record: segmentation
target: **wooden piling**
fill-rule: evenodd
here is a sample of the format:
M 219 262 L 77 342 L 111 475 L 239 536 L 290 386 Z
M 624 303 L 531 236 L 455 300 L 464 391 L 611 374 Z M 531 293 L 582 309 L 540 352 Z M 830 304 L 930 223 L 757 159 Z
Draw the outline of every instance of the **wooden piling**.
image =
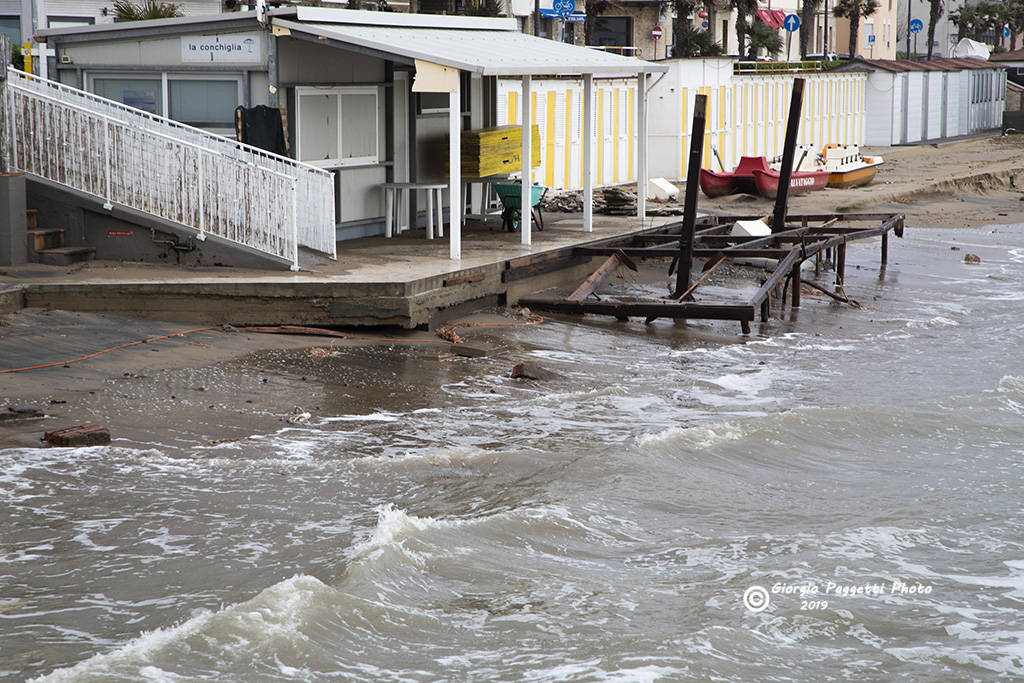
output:
M 791 308 L 795 309 L 800 308 L 801 304 L 800 298 L 801 278 L 801 264 L 797 263 L 792 269 L 790 279 L 792 290 Z
M 795 77 L 788 119 L 777 193 L 771 228 L 773 233 L 785 230 L 785 223 L 796 144 L 802 109 L 803 94 L 805 79 Z
M 703 151 L 704 134 L 707 111 L 707 96 L 702 94 L 696 96 L 692 127 L 690 151 L 688 161 L 683 220 L 680 237 L 677 264 L 677 278 L 673 298 L 680 298 L 690 287 L 690 280 L 699 184 L 699 175 Z
M 843 287 L 845 276 L 846 248 L 846 244 L 845 242 L 837 246 L 836 271 L 836 285 L 839 287 Z

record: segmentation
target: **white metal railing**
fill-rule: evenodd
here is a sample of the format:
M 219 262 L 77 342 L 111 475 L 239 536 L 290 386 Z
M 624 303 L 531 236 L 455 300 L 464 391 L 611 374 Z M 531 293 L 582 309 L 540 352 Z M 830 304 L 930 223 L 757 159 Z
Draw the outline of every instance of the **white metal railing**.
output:
M 333 176 L 324 170 L 82 91 L 9 68 L 5 106 L 10 167 L 104 199 L 108 209 L 118 204 L 197 230 L 199 240 L 211 235 L 290 261 L 294 270 L 298 268 L 298 245 L 306 246 L 336 258 Z

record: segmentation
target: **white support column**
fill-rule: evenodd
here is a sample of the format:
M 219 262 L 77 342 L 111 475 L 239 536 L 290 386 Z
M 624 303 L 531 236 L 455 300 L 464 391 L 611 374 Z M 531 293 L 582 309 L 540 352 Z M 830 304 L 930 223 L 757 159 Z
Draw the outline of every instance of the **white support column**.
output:
M 648 178 L 647 157 L 648 152 L 647 143 L 647 128 L 646 75 L 643 71 L 637 74 L 637 133 L 638 137 L 637 144 L 638 148 L 637 177 L 637 215 L 641 222 L 641 228 L 646 215 L 646 195 Z
M 482 74 L 472 73 L 470 79 L 470 130 L 476 130 L 484 127 L 484 90 Z M 483 214 L 487 211 L 484 205 L 484 185 L 480 183 L 471 183 L 469 192 L 470 214 Z
M 583 149 L 583 228 L 585 232 L 593 232 L 593 101 L 593 74 L 584 74 L 583 107 L 583 127 L 581 144 Z
M 522 184 L 520 218 L 521 243 L 527 246 L 531 245 L 531 229 L 532 165 L 532 131 L 531 100 L 531 75 L 522 75 L 522 84 L 521 126 L 522 134 L 521 158 L 522 166 Z
M 449 94 L 449 161 L 450 177 L 449 181 L 450 259 L 461 259 L 461 210 L 462 204 L 461 191 L 462 187 L 461 170 L 461 101 L 459 89 L 459 81 L 457 77 L 454 91 Z

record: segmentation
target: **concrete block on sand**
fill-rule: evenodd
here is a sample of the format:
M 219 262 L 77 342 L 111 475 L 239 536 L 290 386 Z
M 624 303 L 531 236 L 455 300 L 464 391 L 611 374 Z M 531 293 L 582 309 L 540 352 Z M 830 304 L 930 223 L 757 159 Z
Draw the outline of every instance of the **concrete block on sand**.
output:
M 660 178 L 652 178 L 648 180 L 648 188 L 647 193 L 649 198 L 664 201 L 677 197 L 679 193 L 679 189 L 674 185 L 665 179 Z
M 105 445 L 111 443 L 111 436 L 108 428 L 100 425 L 87 423 L 67 427 L 47 432 L 43 435 L 43 440 L 55 446 L 76 447 L 84 446 Z

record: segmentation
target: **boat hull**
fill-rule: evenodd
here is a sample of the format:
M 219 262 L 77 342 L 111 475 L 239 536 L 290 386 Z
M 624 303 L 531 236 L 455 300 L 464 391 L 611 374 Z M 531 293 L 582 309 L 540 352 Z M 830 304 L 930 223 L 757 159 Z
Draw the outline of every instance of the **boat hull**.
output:
M 868 184 L 875 178 L 877 171 L 877 165 L 874 164 L 851 170 L 840 172 L 830 172 L 828 180 L 828 186 L 836 188 L 848 188 L 860 186 Z
M 809 171 L 792 173 L 790 181 L 790 194 L 802 194 L 822 189 L 827 186 L 830 173 L 826 171 Z M 777 198 L 780 175 L 778 171 L 765 171 L 755 170 L 753 174 L 758 194 L 767 198 L 772 199 Z
M 701 168 L 699 181 L 702 191 L 709 197 L 715 197 L 739 193 L 756 194 L 757 190 L 753 175 L 754 170 L 768 170 L 768 165 L 765 157 L 749 157 L 743 156 L 732 173 L 721 173 Z
M 701 190 L 709 197 L 717 197 L 732 194 L 738 192 L 734 178 L 732 174 L 717 173 L 706 169 L 701 169 L 700 172 L 699 182 Z

